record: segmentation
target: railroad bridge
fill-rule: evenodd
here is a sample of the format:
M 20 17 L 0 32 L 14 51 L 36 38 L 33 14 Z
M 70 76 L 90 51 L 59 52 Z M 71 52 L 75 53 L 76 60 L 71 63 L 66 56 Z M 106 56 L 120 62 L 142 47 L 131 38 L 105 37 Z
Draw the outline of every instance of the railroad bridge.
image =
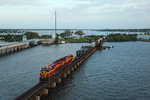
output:
M 89 56 L 93 54 L 96 50 L 103 49 L 103 46 L 102 46 L 105 41 L 105 38 L 102 38 L 98 40 L 95 43 L 95 45 L 89 46 L 82 46 L 80 50 L 76 51 L 76 56 L 74 61 L 63 67 L 53 75 L 50 77 L 49 81 L 45 82 L 40 82 L 38 83 L 34 86 L 16 98 L 14 99 L 17 100 L 40 100 L 43 95 L 48 95 L 49 88 L 55 88 L 58 83 L 62 83 L 61 82 L 62 79 L 67 77 L 67 75 L 70 75 L 72 71 L 73 71 L 78 67 L 87 59 L 88 59 Z

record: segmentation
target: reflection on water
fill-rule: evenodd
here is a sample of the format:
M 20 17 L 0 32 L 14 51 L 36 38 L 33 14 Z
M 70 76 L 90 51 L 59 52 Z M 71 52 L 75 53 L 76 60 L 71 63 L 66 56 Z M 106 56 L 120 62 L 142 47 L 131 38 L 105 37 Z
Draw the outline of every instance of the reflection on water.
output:
M 45 97 L 46 100 L 89 100 L 94 99 L 98 100 L 102 98 L 103 99 L 111 99 L 115 100 L 126 99 L 133 99 L 139 98 L 138 100 L 150 100 L 150 84 L 149 86 L 150 80 L 150 55 L 149 57 L 150 51 L 150 47 L 149 42 L 122 42 L 118 43 L 112 42 L 114 43 L 105 43 L 105 45 L 114 45 L 115 48 L 109 50 L 97 51 L 91 56 L 74 72 L 61 83 L 57 85 L 56 89 L 52 89 L 48 97 Z M 72 44 L 68 44 L 47 46 L 39 46 L 29 49 L 24 50 L 17 53 L 6 56 L 0 58 L 0 86 L 1 90 L 0 97 L 3 100 L 11 100 L 38 82 L 40 68 L 43 66 L 48 64 L 70 53 L 75 55 L 75 51 L 79 49 L 83 44 L 81 43 L 76 43 Z

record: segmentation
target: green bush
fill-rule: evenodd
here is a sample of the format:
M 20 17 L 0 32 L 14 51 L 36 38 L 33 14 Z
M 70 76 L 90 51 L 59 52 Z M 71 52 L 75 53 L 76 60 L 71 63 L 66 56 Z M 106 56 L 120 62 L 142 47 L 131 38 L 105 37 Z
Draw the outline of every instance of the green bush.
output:
M 122 34 L 116 33 L 118 34 L 111 34 L 107 35 L 106 40 L 109 42 L 116 42 L 129 41 L 137 41 L 137 34 Z
M 86 36 L 81 38 L 73 39 L 68 39 L 70 38 L 66 39 L 59 39 L 59 41 L 64 41 L 68 43 L 80 43 L 87 42 L 85 43 L 91 42 L 95 42 L 93 41 L 99 40 L 97 39 L 104 37 L 101 35 L 88 35 L 90 36 Z

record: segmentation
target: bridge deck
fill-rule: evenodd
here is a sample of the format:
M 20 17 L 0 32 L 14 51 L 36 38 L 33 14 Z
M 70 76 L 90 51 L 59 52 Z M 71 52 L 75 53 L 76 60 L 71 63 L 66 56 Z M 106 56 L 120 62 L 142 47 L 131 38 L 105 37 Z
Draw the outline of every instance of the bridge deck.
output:
M 76 57 L 74 61 L 63 67 L 53 75 L 50 77 L 49 81 L 45 82 L 40 82 L 38 83 L 34 86 L 22 94 L 16 98 L 14 99 L 17 100 L 28 100 L 35 95 L 39 95 L 39 91 L 43 89 L 58 78 L 61 77 L 62 74 L 67 72 L 67 70 L 68 70 L 74 66 L 79 64 L 80 62 L 84 60 L 97 50 L 97 47 L 89 47 L 87 51 L 81 56 L 80 57 Z M 102 41 L 102 43 L 100 42 L 101 45 L 104 41 Z
M 44 83 L 45 82 L 40 82 L 38 83 L 34 86 L 19 96 L 14 100 L 26 100 L 30 99 L 33 95 L 38 95 L 38 92 L 41 90 L 56 79 L 56 78 L 60 77 L 61 74 L 65 72 L 70 68 L 78 63 L 83 57 L 88 56 L 86 55 L 92 52 L 92 50 L 95 50 L 95 48 L 93 48 L 91 49 L 84 54 L 83 56 L 79 58 L 75 58 L 75 60 L 68 65 L 64 67 L 61 68 L 63 69 L 61 69 L 55 73 L 55 74 L 50 77 L 49 81 Z

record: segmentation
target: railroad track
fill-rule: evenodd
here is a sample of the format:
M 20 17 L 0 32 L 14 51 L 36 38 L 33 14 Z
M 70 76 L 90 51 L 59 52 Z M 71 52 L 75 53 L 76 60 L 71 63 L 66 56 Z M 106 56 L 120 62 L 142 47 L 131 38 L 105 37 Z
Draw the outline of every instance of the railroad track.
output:
M 47 83 L 42 83 L 40 82 L 38 83 L 34 86 L 22 94 L 16 98 L 14 99 L 17 100 L 27 100 L 32 96 L 34 95 L 43 88 L 46 84 Z
M 89 50 L 80 57 L 76 57 L 74 61 L 63 67 L 53 75 L 50 77 L 49 81 L 45 82 L 40 82 L 38 83 L 34 86 L 22 94 L 16 98 L 14 99 L 17 100 L 29 100 L 31 98 L 35 95 L 40 95 L 39 91 L 40 91 L 47 86 L 47 85 L 51 83 L 56 79 L 61 76 L 61 74 L 65 73 L 65 72 L 73 66 L 78 64 L 83 58 L 90 54 L 90 55 L 97 49 L 95 48 L 89 48 Z

